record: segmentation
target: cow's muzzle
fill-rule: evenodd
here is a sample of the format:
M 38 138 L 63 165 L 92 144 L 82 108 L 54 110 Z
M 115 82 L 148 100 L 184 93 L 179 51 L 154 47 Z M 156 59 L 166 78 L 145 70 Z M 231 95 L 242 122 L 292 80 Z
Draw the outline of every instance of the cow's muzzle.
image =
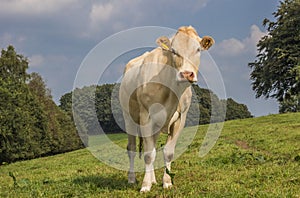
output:
M 197 78 L 195 74 L 193 73 L 195 72 L 187 71 L 182 71 L 184 72 L 179 72 L 178 75 L 178 80 L 181 81 L 189 81 L 191 83 L 197 82 Z

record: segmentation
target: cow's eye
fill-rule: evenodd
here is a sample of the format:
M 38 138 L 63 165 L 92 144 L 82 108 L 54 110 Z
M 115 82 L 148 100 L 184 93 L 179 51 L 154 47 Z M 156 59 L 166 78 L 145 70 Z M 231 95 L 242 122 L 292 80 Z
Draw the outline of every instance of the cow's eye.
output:
M 199 49 L 198 47 L 196 51 L 198 54 L 201 50 L 200 46 Z

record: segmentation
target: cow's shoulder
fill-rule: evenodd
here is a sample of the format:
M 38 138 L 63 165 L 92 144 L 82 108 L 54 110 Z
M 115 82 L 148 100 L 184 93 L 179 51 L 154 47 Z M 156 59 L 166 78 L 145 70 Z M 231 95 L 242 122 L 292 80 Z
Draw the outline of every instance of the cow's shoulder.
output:
M 170 52 L 162 49 L 163 48 L 158 47 L 154 49 L 146 56 L 145 57 L 143 61 L 143 64 L 153 63 L 164 64 L 169 64 L 169 62 L 171 59 L 169 58 L 170 54 Z
M 136 66 L 140 66 L 144 64 L 146 64 L 150 62 L 153 63 L 157 63 L 166 64 L 168 60 L 167 55 L 169 53 L 165 53 L 160 47 L 158 47 L 149 52 L 150 51 L 148 51 L 141 55 L 137 57 L 130 60 L 126 65 L 124 73 L 125 73 L 130 69 Z
M 141 65 L 142 64 L 144 59 L 150 52 L 146 51 L 148 52 L 146 52 L 143 54 L 137 57 L 130 60 L 126 65 L 124 73 L 125 73 L 130 69 L 135 66 Z

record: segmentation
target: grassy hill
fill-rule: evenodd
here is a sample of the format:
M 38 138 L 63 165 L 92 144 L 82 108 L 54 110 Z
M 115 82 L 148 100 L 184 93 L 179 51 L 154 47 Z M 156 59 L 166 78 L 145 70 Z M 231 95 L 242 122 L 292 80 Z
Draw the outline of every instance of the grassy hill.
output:
M 164 190 L 161 185 L 162 169 L 156 170 L 156 174 L 159 184 L 154 186 L 151 192 L 146 194 L 140 194 L 139 190 L 143 176 L 143 173 L 137 173 L 138 185 L 127 185 L 127 173 L 110 167 L 102 163 L 92 156 L 88 150 L 84 149 L 73 152 L 0 166 L 0 197 L 300 197 L 300 113 L 292 114 L 272 115 L 263 117 L 241 120 L 230 121 L 226 122 L 221 135 L 213 149 L 203 158 L 198 157 L 199 149 L 208 126 L 200 126 L 194 140 L 187 151 L 173 163 L 172 170 L 175 174 L 174 187 L 169 190 Z M 110 135 L 110 139 L 123 146 L 127 144 L 125 134 Z M 188 127 L 185 132 L 189 131 Z

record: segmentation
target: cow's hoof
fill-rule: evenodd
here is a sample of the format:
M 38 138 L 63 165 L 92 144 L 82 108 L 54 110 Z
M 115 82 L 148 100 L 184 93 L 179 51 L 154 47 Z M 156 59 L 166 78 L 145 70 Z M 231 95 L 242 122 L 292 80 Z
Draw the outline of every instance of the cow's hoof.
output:
M 128 183 L 131 184 L 135 184 L 136 183 L 136 179 L 135 174 L 134 172 L 129 172 L 128 175 Z
M 141 188 L 140 192 L 142 193 L 149 192 L 151 190 L 151 186 L 145 186 Z
M 170 176 L 171 175 L 169 175 L 165 173 L 163 177 L 163 188 L 168 189 L 166 188 L 171 188 L 172 184 L 172 180 Z
M 149 192 L 151 188 L 152 184 L 153 183 L 143 182 L 142 187 L 140 191 L 141 192 Z
M 163 183 L 163 188 L 166 189 L 171 188 L 172 187 L 172 183 L 171 182 L 169 183 Z
M 128 179 L 128 183 L 131 184 L 136 184 L 136 180 L 134 179 Z

